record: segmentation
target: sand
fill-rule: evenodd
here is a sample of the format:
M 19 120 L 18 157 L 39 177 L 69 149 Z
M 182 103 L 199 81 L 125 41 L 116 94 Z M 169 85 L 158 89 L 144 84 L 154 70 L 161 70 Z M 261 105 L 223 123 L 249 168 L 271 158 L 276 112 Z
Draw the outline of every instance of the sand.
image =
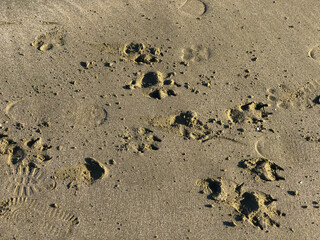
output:
M 86 1 L 82 0 L 34 1 L 2 0 L 0 4 L 0 81 L 0 239 L 32 240 L 43 239 L 98 239 L 316 239 L 320 239 L 320 159 L 320 66 L 320 6 L 318 1 L 277 1 L 141 0 L 108 0 Z

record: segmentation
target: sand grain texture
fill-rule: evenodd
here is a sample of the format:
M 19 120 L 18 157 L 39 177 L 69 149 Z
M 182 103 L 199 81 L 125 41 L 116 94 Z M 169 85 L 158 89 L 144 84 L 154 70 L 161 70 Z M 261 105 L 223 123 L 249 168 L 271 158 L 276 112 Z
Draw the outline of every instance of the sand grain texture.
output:
M 315 0 L 270 1 L 148 0 L 108 0 L 87 1 L 83 0 L 35 1 L 2 0 L 0 4 L 0 168 L 0 240 L 81 239 L 203 239 L 320 239 L 320 233 L 320 159 L 320 24 L 320 3 Z

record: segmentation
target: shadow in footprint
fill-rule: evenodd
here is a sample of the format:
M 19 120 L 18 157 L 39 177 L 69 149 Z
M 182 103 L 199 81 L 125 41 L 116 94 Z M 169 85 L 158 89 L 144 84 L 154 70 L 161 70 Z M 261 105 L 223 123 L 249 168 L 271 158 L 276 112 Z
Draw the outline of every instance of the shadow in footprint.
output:
M 90 175 L 94 181 L 99 179 L 105 174 L 105 170 L 98 162 L 91 158 L 85 158 L 86 163 L 85 164 L 86 167 L 90 173 Z

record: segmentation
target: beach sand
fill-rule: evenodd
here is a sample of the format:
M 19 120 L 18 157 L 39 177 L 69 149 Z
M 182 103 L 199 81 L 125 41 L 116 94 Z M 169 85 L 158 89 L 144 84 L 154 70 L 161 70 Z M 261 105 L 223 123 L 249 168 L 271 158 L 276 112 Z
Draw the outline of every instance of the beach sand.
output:
M 34 1 L 2 0 L 0 4 L 0 67 L 1 71 L 0 98 L 0 239 L 20 240 L 33 239 L 75 239 L 79 240 L 132 239 L 316 239 L 320 239 L 320 131 L 320 3 L 314 0 L 271 1 L 147 0 L 108 0 L 86 1 L 82 0 Z

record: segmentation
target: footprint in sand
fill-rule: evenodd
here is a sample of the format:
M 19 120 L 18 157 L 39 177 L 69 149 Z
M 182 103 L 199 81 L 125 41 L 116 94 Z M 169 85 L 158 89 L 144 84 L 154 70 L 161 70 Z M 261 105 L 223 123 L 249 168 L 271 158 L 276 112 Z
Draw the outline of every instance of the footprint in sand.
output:
M 120 136 L 122 140 L 122 143 L 116 146 L 117 150 L 122 151 L 127 151 L 131 150 L 135 153 L 143 153 L 149 150 L 159 150 L 160 146 L 158 145 L 163 141 L 156 135 L 155 135 L 153 131 L 147 128 L 145 128 L 141 127 L 141 128 L 126 129 L 126 132 L 122 135 Z
M 64 45 L 65 41 L 64 39 L 65 37 L 64 33 L 60 30 L 56 28 L 55 28 L 50 31 L 35 37 L 35 40 L 30 44 L 33 46 L 37 48 L 38 50 L 43 51 L 47 51 L 52 49 L 55 47 L 59 47 Z
M 183 12 L 191 16 L 195 17 L 199 17 L 205 14 L 207 10 L 207 6 L 203 1 L 197 0 L 186 0 L 179 9 Z
M 293 137 L 288 133 L 281 134 L 281 135 L 273 133 L 267 133 L 267 132 L 257 140 L 254 145 L 254 149 L 259 156 L 264 159 L 276 159 L 281 162 L 286 161 L 286 162 L 291 161 L 296 161 L 297 156 L 306 150 L 300 146 L 300 142 L 295 141 Z
M 215 178 L 208 178 L 206 179 L 201 179 L 197 181 L 197 185 L 201 187 L 201 191 L 199 192 L 208 194 L 207 198 L 214 201 L 219 204 L 225 204 L 231 206 L 235 209 L 239 216 L 235 216 L 238 221 L 239 219 L 247 221 L 254 226 L 259 228 L 262 230 L 270 226 L 274 226 L 279 227 L 280 225 L 276 220 L 277 216 L 282 215 L 280 211 L 275 208 L 275 199 L 270 195 L 259 191 L 253 190 L 243 190 L 243 186 L 236 183 L 230 180 L 225 179 L 221 178 L 213 179 Z
M 54 122 L 65 122 L 72 125 L 77 126 L 91 128 L 97 127 L 103 125 L 108 120 L 108 114 L 102 103 L 98 103 L 95 99 L 88 98 L 82 99 L 69 99 L 65 100 L 43 97 L 34 97 L 32 98 L 27 98 L 23 100 L 13 102 L 7 105 L 5 112 L 8 117 L 13 120 L 31 126 L 35 124 L 39 125 L 44 119 Z
M 129 85 L 124 86 L 125 89 L 134 89 L 138 88 L 142 89 L 144 95 L 154 99 L 163 99 L 169 96 L 177 96 L 177 93 L 175 89 L 178 85 L 169 77 L 165 78 L 161 72 L 157 71 L 158 72 L 148 72 L 144 74 L 138 73 L 138 75 L 136 79 L 132 81 Z
M 314 60 L 320 63 L 320 45 L 314 47 L 308 52 L 308 56 L 312 58 Z
M 20 165 L 20 166 L 16 167 L 12 166 L 8 167 L 8 171 L 6 172 L 7 176 L 7 183 L 5 188 L 10 194 L 10 196 L 19 196 L 21 197 L 28 196 L 40 193 L 46 190 L 53 190 L 56 184 L 54 180 L 50 177 L 46 177 L 42 169 L 36 168 L 32 168 L 28 166 L 24 167 Z
M 243 160 L 239 162 L 238 166 L 245 169 L 249 171 L 253 174 L 260 179 L 264 181 L 274 181 L 285 180 L 285 178 L 280 176 L 277 171 L 281 171 L 285 170 L 270 160 L 263 158 L 255 158 L 253 159 L 249 159 Z
M 276 106 L 282 109 L 289 109 L 290 107 L 306 109 L 314 107 L 316 105 L 320 104 L 320 97 L 319 93 L 320 87 L 320 82 L 316 80 L 312 81 L 313 82 L 308 82 L 303 86 L 299 88 L 294 90 L 290 90 L 286 85 L 280 85 L 278 89 L 273 88 L 267 89 L 267 96 L 268 100 Z
M 55 204 L 47 205 L 43 204 L 37 200 L 26 197 L 15 197 L 4 200 L 0 203 L 0 218 L 7 222 L 9 226 L 14 228 L 15 232 L 21 235 L 21 239 L 25 239 L 26 236 L 36 234 L 41 237 L 40 239 L 65 239 L 70 236 L 74 227 L 80 223 L 77 217 L 59 208 Z
M 205 47 L 201 45 L 195 45 L 197 46 L 192 46 L 187 48 L 183 48 L 182 50 L 182 54 L 181 59 L 186 62 L 199 62 L 204 61 L 209 59 L 211 55 L 211 53 L 210 49 Z
M 81 184 L 90 185 L 101 179 L 102 179 L 107 176 L 109 172 L 105 165 L 98 161 L 92 158 L 86 158 L 84 163 L 73 165 L 72 166 L 60 169 L 55 172 L 53 178 L 57 181 L 61 181 L 65 183 L 66 183 L 68 188 L 75 186 L 78 184 Z
M 106 122 L 108 118 L 108 114 L 106 110 L 100 105 L 96 104 L 91 104 L 85 101 L 79 101 L 74 104 L 74 105 L 70 107 L 71 115 L 70 113 L 67 117 L 70 122 L 77 126 L 92 127 L 97 127 L 102 125 Z

